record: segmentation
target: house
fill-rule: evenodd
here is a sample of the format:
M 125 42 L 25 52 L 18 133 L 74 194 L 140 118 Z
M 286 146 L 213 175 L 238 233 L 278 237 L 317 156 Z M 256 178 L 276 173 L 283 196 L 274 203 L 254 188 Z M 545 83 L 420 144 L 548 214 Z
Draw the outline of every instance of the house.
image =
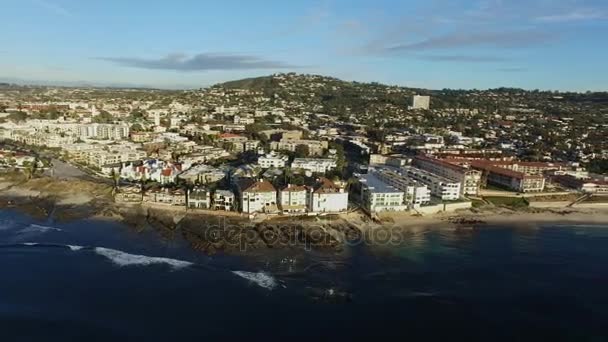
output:
M 211 209 L 211 196 L 210 192 L 207 188 L 201 187 L 196 187 L 188 191 L 188 208 L 205 209 Z
M 274 152 L 265 155 L 258 158 L 258 164 L 263 168 L 270 168 L 272 167 L 277 168 L 281 168 L 285 167 L 289 159 L 286 155 Z
M 289 184 L 288 186 L 282 189 L 279 193 L 279 202 L 280 208 L 283 213 L 303 213 L 307 211 L 308 205 L 307 199 L 308 197 L 308 191 L 305 186 L 301 186 Z
M 160 188 L 158 189 L 154 189 L 147 192 L 144 197 L 144 201 L 147 202 L 162 204 L 177 206 L 186 206 L 186 193 L 180 189 L 174 190 L 167 188 Z
M 214 210 L 231 211 L 234 209 L 235 201 L 235 196 L 233 192 L 226 190 L 216 190 L 213 197 L 213 206 Z
M 277 201 L 277 194 L 276 190 L 272 184 L 265 180 L 259 180 L 248 178 L 250 179 L 242 179 L 238 181 L 237 186 L 240 203 L 240 208 L 242 212 L 250 214 L 255 213 L 274 213 L 278 212 Z
M 320 178 L 315 186 L 309 190 L 309 195 L 308 199 L 310 211 L 317 213 L 338 213 L 347 211 L 348 207 L 348 194 L 343 187 L 337 185 L 327 178 Z
M 143 198 L 140 186 L 126 186 L 124 187 L 120 187 L 115 195 L 115 202 L 120 203 L 141 203 Z

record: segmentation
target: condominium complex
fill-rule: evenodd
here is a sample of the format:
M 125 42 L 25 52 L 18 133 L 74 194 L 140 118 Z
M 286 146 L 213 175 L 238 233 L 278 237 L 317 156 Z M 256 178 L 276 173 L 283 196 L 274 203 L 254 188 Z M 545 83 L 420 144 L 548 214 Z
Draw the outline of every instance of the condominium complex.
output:
M 286 155 L 274 152 L 265 155 L 258 158 L 258 164 L 263 168 L 269 168 L 273 167 L 276 168 L 281 168 L 285 167 L 289 159 Z
M 328 159 L 306 158 L 295 158 L 291 165 L 291 169 L 299 169 L 307 171 L 314 173 L 325 173 L 336 168 L 336 159 Z
M 284 150 L 288 151 L 295 152 L 298 146 L 303 145 L 308 147 L 309 154 L 313 156 L 321 156 L 327 150 L 329 145 L 327 141 L 311 140 L 299 140 L 285 139 L 281 139 L 279 142 L 275 141 L 271 142 L 270 146 L 272 150 Z
M 415 180 L 428 186 L 432 195 L 446 201 L 458 200 L 461 196 L 461 183 L 432 173 L 415 167 L 405 167 L 401 169 L 404 176 Z
M 413 161 L 415 166 L 421 169 L 457 182 L 461 182 L 461 195 L 478 195 L 479 193 L 481 182 L 481 172 L 477 170 L 445 161 L 440 159 L 432 158 L 425 156 L 416 156 Z
M 520 192 L 543 192 L 545 185 L 545 178 L 541 175 L 529 175 L 522 172 L 515 171 L 497 166 L 481 161 L 472 161 L 470 166 L 482 172 L 482 178 L 484 179 L 490 184 L 503 187 Z
M 404 200 L 406 204 L 416 207 L 422 205 L 429 204 L 431 200 L 431 191 L 426 185 L 408 176 L 401 170 L 397 169 L 393 170 L 389 169 L 379 169 L 371 171 L 377 178 L 386 183 L 405 193 L 405 197 Z
M 374 173 L 363 175 L 358 179 L 361 184 L 361 202 L 366 210 L 366 211 L 371 212 L 396 211 L 404 211 L 408 209 L 408 207 L 405 202 L 405 193 L 402 191 L 380 180 Z

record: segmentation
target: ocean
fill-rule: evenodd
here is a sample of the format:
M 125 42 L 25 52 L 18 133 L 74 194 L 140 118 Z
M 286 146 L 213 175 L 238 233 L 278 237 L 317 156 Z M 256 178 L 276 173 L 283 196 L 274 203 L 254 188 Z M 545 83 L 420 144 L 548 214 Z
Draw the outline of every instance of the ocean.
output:
M 527 340 L 608 341 L 608 225 L 483 226 L 468 230 L 422 229 L 406 234 L 399 244 L 388 246 L 351 245 L 340 255 L 303 249 L 257 250 L 237 255 L 207 255 L 194 251 L 178 232 L 159 232 L 151 228 L 140 231 L 115 222 L 86 220 L 60 224 L 50 221 L 37 221 L 16 211 L 2 210 L 0 214 L 0 341 L 199 341 L 244 339 L 285 340 L 351 340 L 395 338 L 413 340 L 469 340 L 500 341 Z

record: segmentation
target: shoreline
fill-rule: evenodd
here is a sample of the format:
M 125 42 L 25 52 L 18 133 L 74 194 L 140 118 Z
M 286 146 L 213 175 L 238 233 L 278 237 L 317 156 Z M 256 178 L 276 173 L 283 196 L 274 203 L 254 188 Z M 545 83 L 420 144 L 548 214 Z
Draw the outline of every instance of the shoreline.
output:
M 296 244 L 340 253 L 348 242 L 372 234 L 378 229 L 405 232 L 439 229 L 457 230 L 474 228 L 481 229 L 495 225 L 533 226 L 543 224 L 586 224 L 603 225 L 608 224 L 608 208 L 529 208 L 515 210 L 497 207 L 477 209 L 473 208 L 422 216 L 404 212 L 381 213 L 379 222 L 360 212 L 356 212 L 319 217 L 276 216 L 262 221 L 250 220 L 237 213 L 225 213 L 144 203 L 130 204 L 115 203 L 111 195 L 111 189 L 108 185 L 87 180 L 60 180 L 42 177 L 20 182 L 0 175 L 0 209 L 9 208 L 23 212 L 36 219 L 51 219 L 62 222 L 84 219 L 118 222 L 137 229 L 152 227 L 160 232 L 180 232 L 191 244 L 194 249 L 210 254 L 218 252 L 237 252 L 244 249 L 281 248 Z M 213 235 L 220 234 L 220 239 Z

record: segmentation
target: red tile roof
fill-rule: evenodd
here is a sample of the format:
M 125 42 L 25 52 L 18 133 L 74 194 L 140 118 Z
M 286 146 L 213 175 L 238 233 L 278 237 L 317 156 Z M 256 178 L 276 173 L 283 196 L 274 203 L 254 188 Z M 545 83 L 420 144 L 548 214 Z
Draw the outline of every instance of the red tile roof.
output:
M 265 180 L 244 179 L 238 182 L 239 189 L 243 192 L 276 192 L 275 187 L 269 182 Z

